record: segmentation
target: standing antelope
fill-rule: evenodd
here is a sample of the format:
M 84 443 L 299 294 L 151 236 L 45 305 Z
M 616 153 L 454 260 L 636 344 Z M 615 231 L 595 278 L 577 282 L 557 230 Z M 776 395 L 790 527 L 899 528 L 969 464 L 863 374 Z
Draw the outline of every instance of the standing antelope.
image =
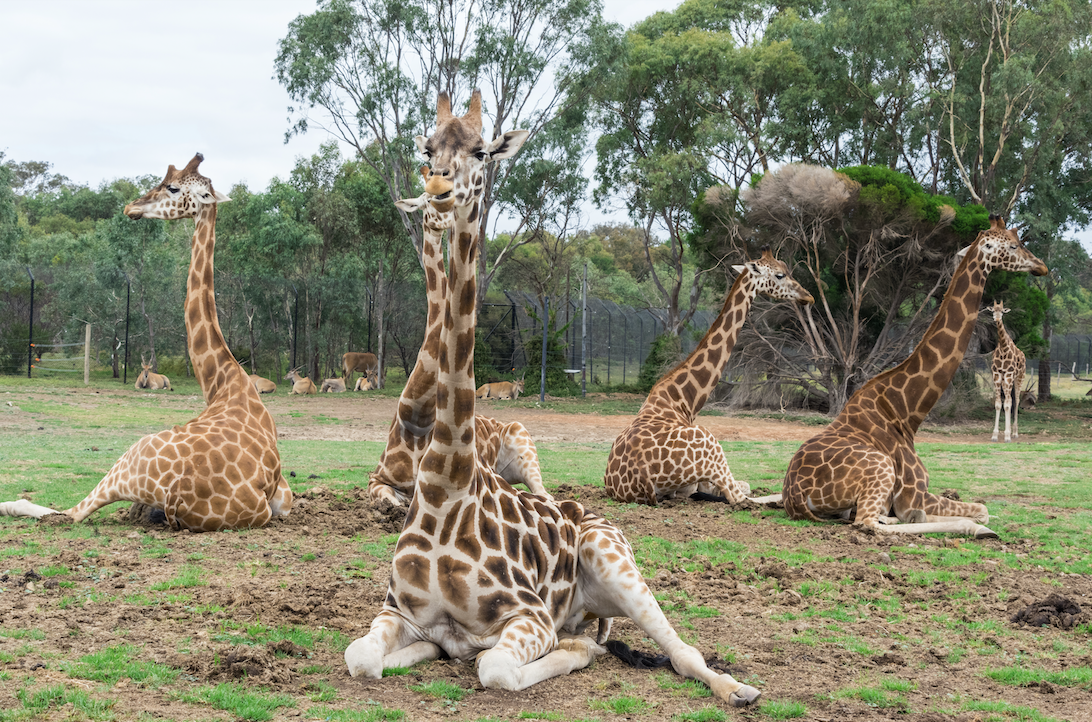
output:
M 298 372 L 303 368 L 302 366 L 295 369 L 291 369 L 283 378 L 283 380 L 289 380 L 293 382 L 293 386 L 289 394 L 309 395 L 317 393 L 317 389 L 314 383 L 306 375 L 301 377 Z
M 378 360 L 375 354 L 368 352 L 346 352 L 342 357 L 343 379 L 346 385 L 352 381 L 352 374 L 357 371 L 366 374 L 373 371 L 378 375 Z
M 152 365 L 147 363 L 142 355 L 141 363 L 143 369 L 140 375 L 138 376 L 134 386 L 136 390 L 148 389 L 151 390 L 161 390 L 159 389 L 173 390 L 171 383 L 168 377 L 164 375 L 151 372 Z

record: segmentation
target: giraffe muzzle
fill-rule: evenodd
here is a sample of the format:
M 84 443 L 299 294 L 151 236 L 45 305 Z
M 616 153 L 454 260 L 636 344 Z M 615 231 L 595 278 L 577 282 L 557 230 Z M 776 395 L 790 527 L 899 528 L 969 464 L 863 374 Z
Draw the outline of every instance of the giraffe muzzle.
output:
M 143 215 L 143 209 L 139 207 L 134 207 L 133 204 L 127 204 L 124 209 L 123 213 L 131 219 L 136 220 L 141 219 Z

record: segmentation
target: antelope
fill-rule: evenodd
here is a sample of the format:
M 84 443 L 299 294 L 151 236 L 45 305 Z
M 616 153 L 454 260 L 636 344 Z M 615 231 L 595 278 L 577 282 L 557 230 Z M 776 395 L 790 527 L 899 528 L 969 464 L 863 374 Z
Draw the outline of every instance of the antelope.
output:
M 372 371 L 378 372 L 378 360 L 375 354 L 368 352 L 346 352 L 342 357 L 343 378 L 347 385 L 352 379 L 353 372 L 357 371 L 366 374 Z
M 256 390 L 260 394 L 273 393 L 277 389 L 276 384 L 272 381 L 256 374 L 249 374 L 249 377 Z
M 303 368 L 302 366 L 295 369 L 291 369 L 283 378 L 283 380 L 291 380 L 293 384 L 290 394 L 308 395 L 317 393 L 317 389 L 314 383 L 306 375 L 301 377 L 298 372 Z
M 346 391 L 346 385 L 344 380 L 339 378 L 328 378 L 330 379 L 325 379 L 320 389 L 320 393 L 341 393 Z
M 151 372 L 152 365 L 147 363 L 142 355 L 141 361 L 143 372 L 138 376 L 134 386 L 136 390 L 148 389 L 151 390 L 161 390 L 159 389 L 173 390 L 171 383 L 168 377 L 164 375 Z
M 358 379 L 354 388 L 354 391 L 364 391 L 375 390 L 379 388 L 378 373 L 374 370 L 370 370 L 363 376 Z

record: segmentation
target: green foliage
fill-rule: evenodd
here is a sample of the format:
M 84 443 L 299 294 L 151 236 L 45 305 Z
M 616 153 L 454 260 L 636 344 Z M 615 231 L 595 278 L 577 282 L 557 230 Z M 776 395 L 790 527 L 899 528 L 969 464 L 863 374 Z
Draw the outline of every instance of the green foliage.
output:
M 676 366 L 681 358 L 681 339 L 675 334 L 661 334 L 653 340 L 648 354 L 642 364 L 637 383 L 637 388 L 640 393 L 647 394 L 665 373 Z
M 546 356 L 546 391 L 552 396 L 575 396 L 580 394 L 580 386 L 563 372 L 568 363 L 566 353 L 565 334 L 568 328 L 568 323 L 556 329 L 557 312 L 553 309 L 550 313 L 550 323 L 547 329 Z M 535 334 L 536 338 L 527 341 L 525 348 L 527 361 L 524 394 L 528 396 L 537 396 L 540 391 L 542 358 L 542 335 Z M 533 309 L 528 309 L 528 315 L 538 322 L 541 333 L 541 320 Z

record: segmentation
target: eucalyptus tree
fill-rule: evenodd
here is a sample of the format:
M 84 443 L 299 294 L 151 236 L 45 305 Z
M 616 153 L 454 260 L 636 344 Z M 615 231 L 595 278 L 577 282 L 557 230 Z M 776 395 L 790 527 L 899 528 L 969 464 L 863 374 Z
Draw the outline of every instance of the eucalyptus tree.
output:
M 533 138 L 560 106 L 566 88 L 553 84 L 553 71 L 565 63 L 567 47 L 600 25 L 601 0 L 325 0 L 314 14 L 297 17 L 290 25 L 275 63 L 276 76 L 295 103 L 289 136 L 317 127 L 357 150 L 358 159 L 370 165 L 385 182 L 390 201 L 412 194 L 419 164 L 412 138 L 427 134 L 435 116 L 436 93 L 448 92 L 454 109 L 468 101 L 471 89 L 481 87 L 487 134 L 495 138 L 502 128 L 527 128 Z M 488 164 L 481 216 L 482 240 L 488 237 L 496 188 L 505 185 L 512 163 Z M 401 221 L 419 251 L 422 233 L 416 220 L 403 213 Z M 483 282 L 479 283 L 479 298 L 488 291 L 488 260 L 484 252 L 480 257 Z

